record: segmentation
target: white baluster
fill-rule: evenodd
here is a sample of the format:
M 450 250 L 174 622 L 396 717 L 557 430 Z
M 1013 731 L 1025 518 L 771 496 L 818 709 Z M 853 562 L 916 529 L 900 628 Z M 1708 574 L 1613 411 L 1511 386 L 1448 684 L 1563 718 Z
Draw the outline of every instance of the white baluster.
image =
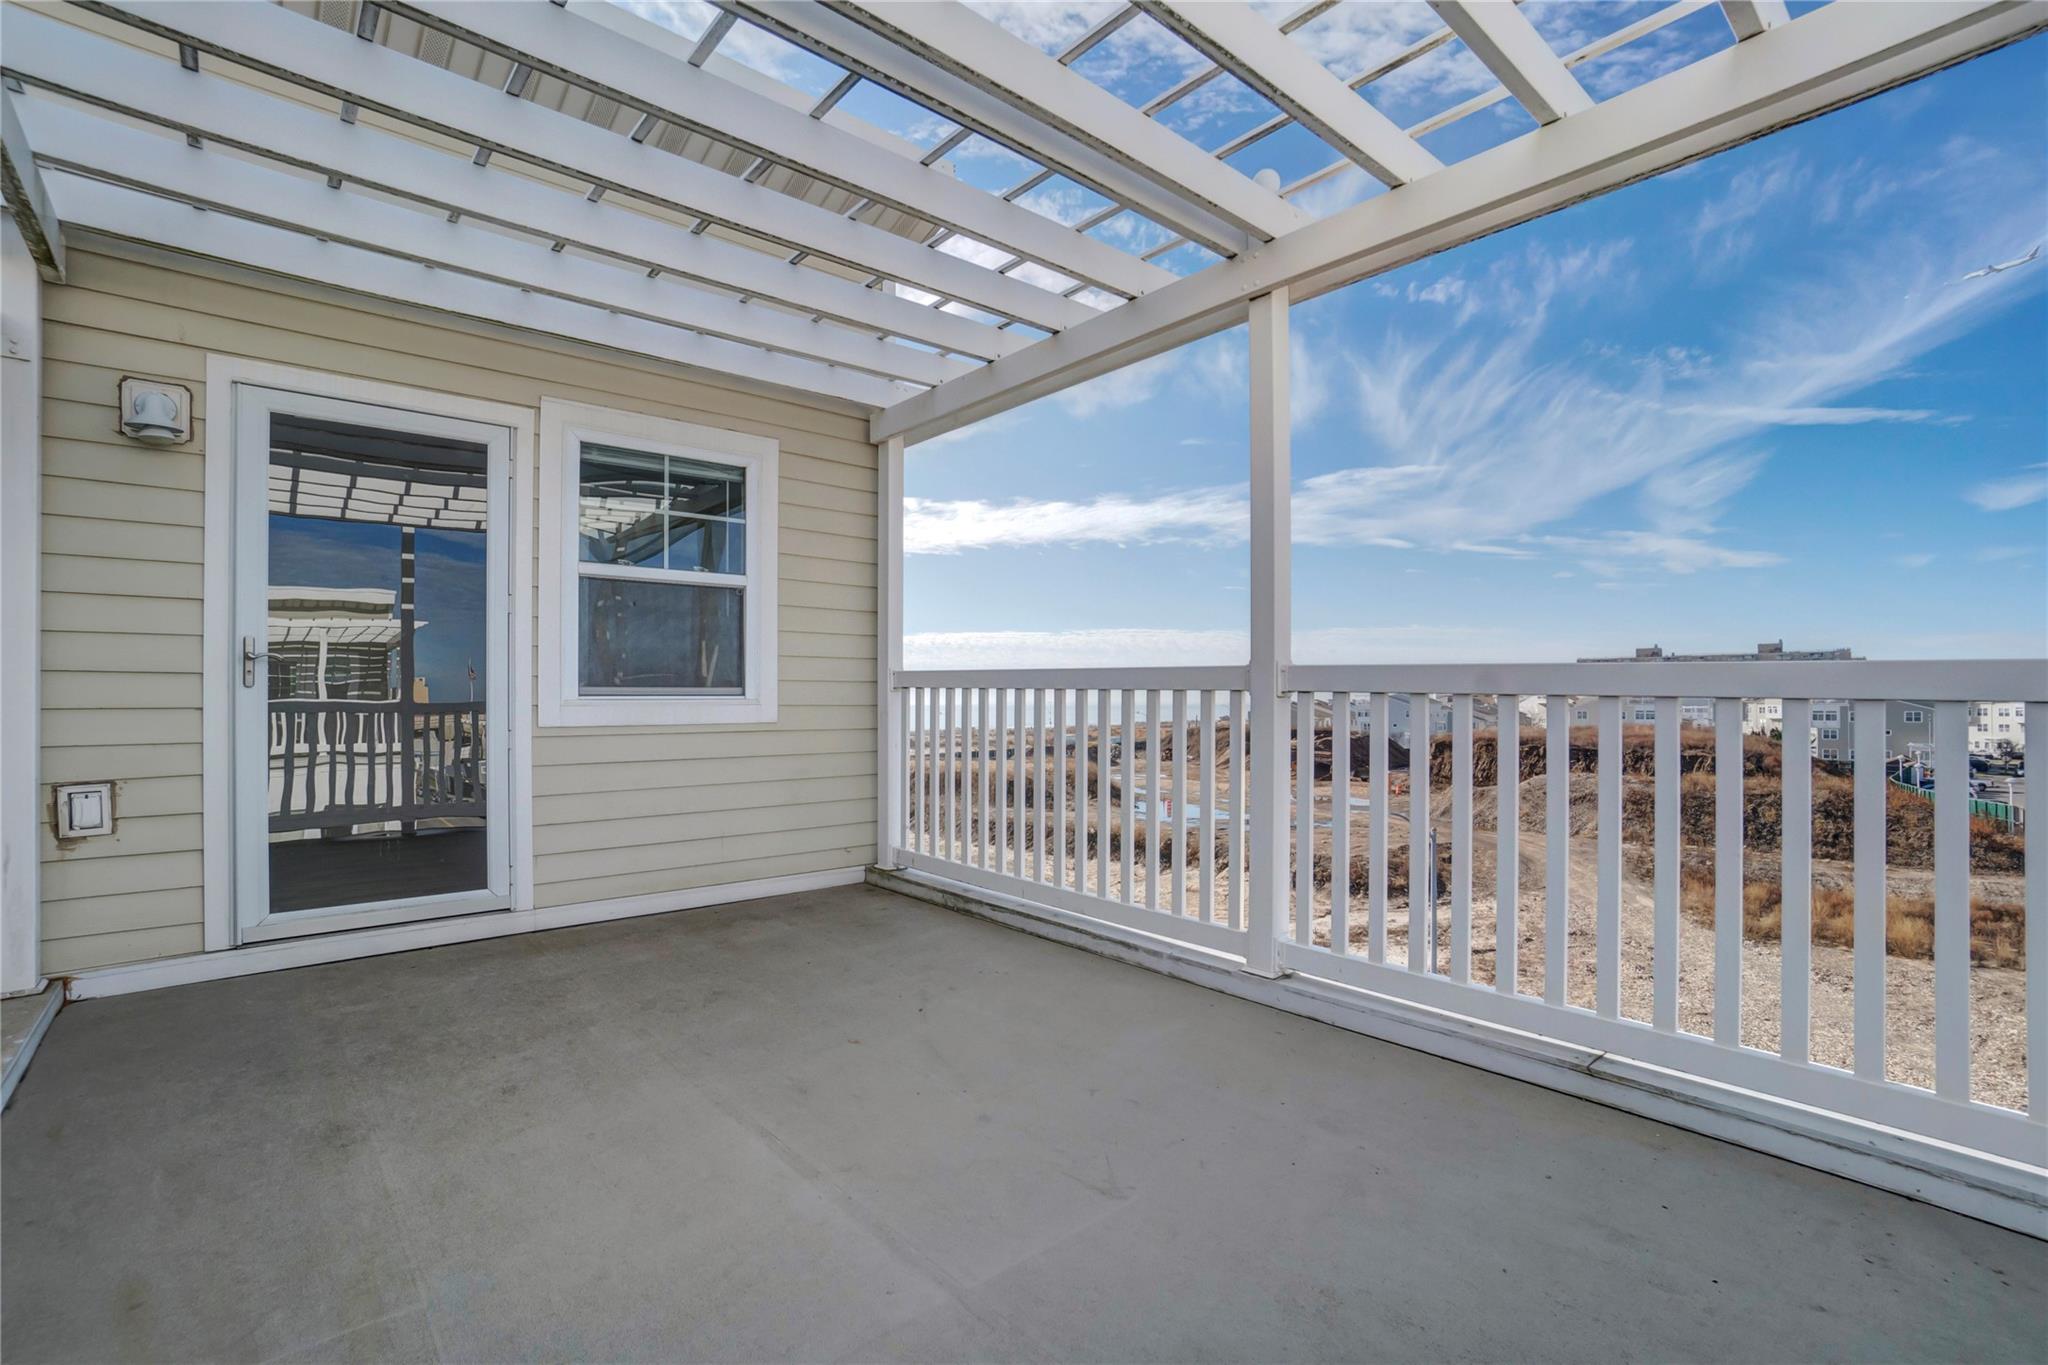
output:
M 1935 1091 L 1956 1101 L 1970 1098 L 1970 946 L 1968 702 L 1946 701 L 1935 704 L 1934 916 L 1935 1054 Z
M 1562 1006 L 1566 1001 L 1569 905 L 1570 735 L 1572 697 L 1551 694 L 1546 700 L 1546 968 L 1544 998 L 1552 1006 Z
M 1741 1033 L 1742 920 L 1744 901 L 1743 737 L 1740 728 L 1740 700 L 1719 697 L 1715 703 L 1716 796 L 1715 842 L 1715 947 L 1714 1040 L 1727 1046 L 1739 1046 Z
M 1351 737 L 1350 713 L 1352 696 L 1348 691 L 1332 694 L 1332 760 L 1330 782 L 1331 825 L 1330 890 L 1331 907 L 1330 948 L 1339 955 L 1348 952 L 1349 918 L 1350 819 Z
M 1497 858 L 1495 986 L 1498 991 L 1513 995 L 1517 986 L 1519 937 L 1519 820 L 1520 696 L 1513 694 L 1496 695 L 1496 844 Z
M 1655 1028 L 1670 1033 L 1678 1028 L 1678 985 L 1680 952 L 1681 830 L 1681 766 L 1679 697 L 1658 698 L 1655 724 L 1654 817 L 1653 1000 L 1652 1020 Z
M 1853 976 L 1854 1068 L 1857 1075 L 1869 1080 L 1885 1080 L 1885 1040 L 1887 940 L 1887 821 L 1886 732 L 1888 707 L 1884 701 L 1855 702 L 1853 840 L 1854 845 Z
M 1789 1061 L 1805 1063 L 1810 1057 L 1811 840 L 1812 797 L 1811 700 L 1786 698 L 1783 703 L 1781 759 L 1781 787 L 1784 805 L 1781 816 L 1781 1054 Z
M 1596 1009 L 1603 1017 L 1616 1018 L 1619 1011 L 1621 851 L 1621 698 L 1610 696 L 1599 699 L 1596 860 Z

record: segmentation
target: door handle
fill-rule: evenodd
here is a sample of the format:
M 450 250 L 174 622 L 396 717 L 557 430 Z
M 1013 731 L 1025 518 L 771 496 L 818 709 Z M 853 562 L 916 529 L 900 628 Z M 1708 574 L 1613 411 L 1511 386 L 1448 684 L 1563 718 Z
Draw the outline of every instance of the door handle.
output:
M 268 652 L 257 650 L 255 636 L 245 634 L 242 638 L 242 684 L 246 689 L 256 686 L 256 660 L 268 657 Z

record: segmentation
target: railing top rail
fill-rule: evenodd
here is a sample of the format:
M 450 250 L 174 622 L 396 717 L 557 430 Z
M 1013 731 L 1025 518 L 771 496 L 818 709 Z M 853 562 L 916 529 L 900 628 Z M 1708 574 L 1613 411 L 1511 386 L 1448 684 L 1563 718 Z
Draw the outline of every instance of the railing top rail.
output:
M 268 704 L 272 709 L 318 712 L 381 710 L 397 713 L 401 705 L 398 699 L 312 699 L 272 698 Z M 458 714 L 483 710 L 485 703 L 480 701 L 463 701 L 415 702 L 406 705 L 406 710 L 415 715 Z
M 894 688 L 931 687 L 1141 690 L 1242 690 L 1250 688 L 1249 666 L 995 669 L 983 670 L 898 670 L 892 674 Z
M 1283 671 L 1282 690 L 1309 692 L 1477 693 L 1481 694 L 1759 698 L 1991 702 L 2048 700 L 2048 659 L 1878 661 L 1874 660 L 1677 662 L 1656 660 L 1587 664 L 1470 664 L 1298 665 Z

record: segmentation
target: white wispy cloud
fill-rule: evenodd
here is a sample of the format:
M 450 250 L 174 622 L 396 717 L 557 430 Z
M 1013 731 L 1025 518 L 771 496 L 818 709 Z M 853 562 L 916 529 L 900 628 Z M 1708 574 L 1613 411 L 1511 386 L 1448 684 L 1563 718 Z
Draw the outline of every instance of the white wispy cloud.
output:
M 1675 415 L 1720 418 L 1752 423 L 1758 426 L 1813 426 L 1858 425 L 1872 423 L 1910 423 L 1941 422 L 1952 424 L 1967 418 L 1946 418 L 1933 410 L 1846 406 L 1797 406 L 1776 408 L 1742 404 L 1719 406 L 1689 404 L 1672 407 Z
M 1935 561 L 1936 556 L 1928 552 L 1915 552 L 1896 556 L 1893 561 L 1900 567 L 1908 569 L 1918 569 L 1927 567 Z
M 1729 506 L 1767 467 L 1770 434 L 1785 427 L 1956 423 L 1934 408 L 1845 402 L 1870 386 L 1907 375 L 1920 357 L 2043 285 L 2028 271 L 1961 282 L 1963 271 L 2037 228 L 2024 195 L 1948 200 L 1889 234 L 1864 229 L 1857 248 L 1729 299 L 1707 349 L 1689 340 L 1636 351 L 1568 342 L 1575 325 L 1637 287 L 1639 270 L 1670 268 L 1668 252 L 1640 259 L 1630 239 L 1524 248 L 1479 267 L 1440 268 L 1374 282 L 1373 292 L 1398 301 L 1381 336 L 1295 332 L 1297 423 L 1334 412 L 1357 430 L 1356 463 L 1299 481 L 1292 508 L 1297 542 L 1557 558 L 1602 580 L 1760 568 L 1784 562 L 1778 549 L 1745 543 L 1725 526 Z M 1238 542 L 1248 522 L 1244 487 L 1240 484 L 1088 499 L 921 504 L 911 547 L 954 554 L 984 544 Z M 1225 335 L 1071 391 L 1066 410 L 1080 416 L 1155 399 L 1171 383 L 1241 391 L 1244 363 L 1242 336 Z M 1740 227 L 1808 178 L 1790 154 L 1736 171 L 1693 225 L 1709 236 Z M 2048 466 L 2033 466 L 1965 491 L 1987 511 L 2022 507 L 2048 497 Z M 1572 522 L 1591 505 L 1633 489 L 1638 523 L 1580 528 Z
M 1249 508 L 1243 486 L 1187 490 L 1145 499 L 1115 495 L 1080 501 L 1018 499 L 1007 501 L 904 499 L 904 549 L 910 554 L 953 554 L 969 549 L 1095 543 L 1129 545 L 1176 541 L 1230 543 L 1243 540 L 1248 532 Z
M 1964 498 L 1984 510 L 1996 512 L 2014 510 L 2048 498 L 2048 462 L 2025 467 L 2013 475 L 1976 484 L 1965 491 Z

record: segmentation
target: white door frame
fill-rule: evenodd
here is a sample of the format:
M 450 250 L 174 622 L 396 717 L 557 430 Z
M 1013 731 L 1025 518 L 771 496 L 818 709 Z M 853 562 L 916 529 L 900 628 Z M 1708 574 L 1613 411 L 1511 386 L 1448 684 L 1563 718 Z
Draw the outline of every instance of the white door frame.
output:
M 212 354 L 207 366 L 203 822 L 206 950 L 215 951 L 287 932 L 332 932 L 436 914 L 422 901 L 315 916 L 302 911 L 284 923 L 244 930 L 238 923 L 239 884 L 256 873 L 238 864 L 237 791 L 235 736 L 241 688 L 236 601 L 241 578 L 236 571 L 236 439 L 245 409 L 268 408 L 261 389 L 301 396 L 294 408 L 351 402 L 394 411 L 356 415 L 357 419 L 399 424 L 451 419 L 499 429 L 505 470 L 490 513 L 505 530 L 490 552 L 508 560 L 503 615 L 490 619 L 494 662 L 501 681 L 505 764 L 490 784 L 490 828 L 504 839 L 504 857 L 492 854 L 494 905 L 520 911 L 533 909 L 531 817 L 532 726 L 532 522 L 535 415 L 532 409 Z M 440 913 L 463 913 L 484 908 L 482 904 L 445 907 Z

